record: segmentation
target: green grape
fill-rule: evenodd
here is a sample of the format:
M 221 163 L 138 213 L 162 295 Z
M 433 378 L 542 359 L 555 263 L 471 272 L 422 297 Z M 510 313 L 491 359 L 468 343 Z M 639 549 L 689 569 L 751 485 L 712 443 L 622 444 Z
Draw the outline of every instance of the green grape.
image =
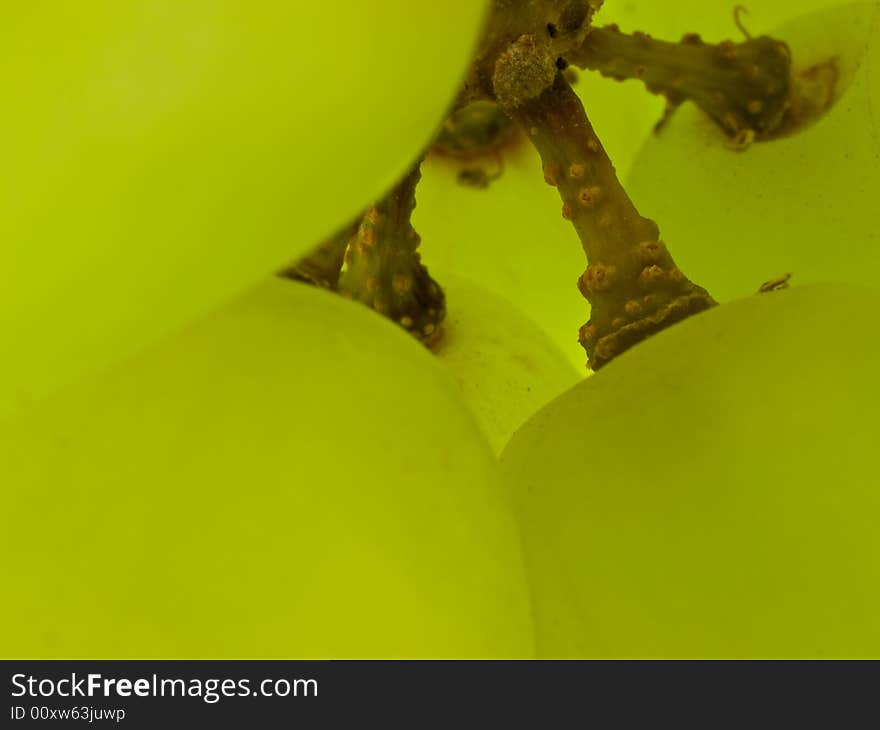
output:
M 583 378 L 583 367 L 576 369 L 543 330 L 507 300 L 461 277 L 440 271 L 439 276 L 450 304 L 444 324 L 442 339 L 433 347 L 440 360 L 455 377 L 460 386 L 464 402 L 468 405 L 496 453 L 500 452 L 517 428 L 544 404 Z
M 0 557 L 2 634 L 0 657 L 485 657 L 530 655 L 532 628 L 517 530 L 490 449 L 459 399 L 457 384 L 421 345 L 359 305 L 306 285 L 276 278 L 201 322 L 86 385 L 62 393 L 0 432 L 0 481 L 4 486 Z
M 541 161 L 531 148 L 524 147 L 504 154 L 503 172 L 486 191 L 458 184 L 456 174 L 446 161 L 429 157 L 422 166 L 422 179 L 418 191 L 418 204 L 413 217 L 415 227 L 422 236 L 420 251 L 431 268 L 464 276 L 514 304 L 545 330 L 559 349 L 580 372 L 584 372 L 586 359 L 577 339 L 577 332 L 584 319 L 585 304 L 576 286 L 577 279 L 584 267 L 584 255 L 567 222 L 554 213 L 559 209 L 558 196 L 541 179 Z M 447 297 L 448 307 L 454 303 Z
M 742 35 L 734 20 L 733 10 L 737 5 L 726 0 L 703 0 L 699 3 L 658 3 L 654 0 L 629 0 L 625 3 L 607 2 L 594 20 L 594 25 L 618 22 L 624 30 L 644 30 L 659 38 L 676 39 L 687 33 L 698 32 L 708 40 L 717 41 Z M 787 22 L 799 16 L 826 9 L 846 7 L 852 0 L 752 0 L 742 4 L 743 10 L 740 18 L 745 28 L 754 35 L 759 35 L 767 29 Z
M 791 44 L 795 63 L 803 69 L 835 58 L 836 86 L 832 90 L 837 103 L 815 123 L 794 135 L 753 145 L 740 155 L 730 150 L 720 132 L 691 106 L 682 107 L 659 136 L 648 140 L 634 165 L 626 187 L 642 211 L 662 222 L 663 234 L 674 250 L 678 265 L 722 301 L 750 293 L 762 282 L 785 273 L 793 273 L 795 282 L 840 281 L 876 285 L 876 231 L 871 215 L 866 215 L 880 195 L 880 144 L 874 121 L 878 82 L 872 71 L 880 59 L 880 11 L 876 3 L 862 3 L 810 15 L 771 32 Z
M 307 250 L 393 183 L 429 139 L 460 84 L 485 5 L 471 0 L 417 6 L 405 0 L 336 3 L 148 0 L 41 0 L 5 5 L 0 36 L 3 58 L 0 73 L 4 112 L 0 124 L 0 152 L 4 173 L 0 188 L 0 235 L 4 256 L 0 304 L 0 329 L 4 334 L 0 416 L 173 330 Z
M 880 651 L 880 538 L 876 529 L 880 500 L 876 484 L 877 405 L 880 401 L 880 340 L 876 318 L 880 299 L 874 291 L 834 285 L 816 285 L 755 296 L 702 313 L 642 343 L 546 407 L 516 434 L 501 459 L 520 516 L 534 605 L 539 657 L 875 657 Z

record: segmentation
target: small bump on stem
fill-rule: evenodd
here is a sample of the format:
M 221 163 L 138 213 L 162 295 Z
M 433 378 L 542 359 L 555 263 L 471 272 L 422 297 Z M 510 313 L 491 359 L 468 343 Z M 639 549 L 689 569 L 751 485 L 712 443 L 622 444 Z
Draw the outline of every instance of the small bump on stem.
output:
M 421 238 L 411 225 L 411 216 L 416 204 L 415 190 L 420 177 L 420 166 L 416 165 L 384 199 L 368 210 L 348 244 L 344 266 L 338 282 L 339 292 L 344 296 L 360 301 L 393 321 L 427 344 L 431 344 L 441 334 L 440 326 L 446 314 L 444 293 L 421 262 L 417 249 Z

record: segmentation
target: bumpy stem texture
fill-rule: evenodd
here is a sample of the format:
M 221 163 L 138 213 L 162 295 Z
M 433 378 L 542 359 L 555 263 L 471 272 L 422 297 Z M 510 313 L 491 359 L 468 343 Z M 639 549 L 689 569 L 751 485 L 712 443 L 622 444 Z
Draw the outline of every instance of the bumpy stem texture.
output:
M 685 36 L 679 44 L 657 40 L 643 33 L 624 34 L 615 26 L 592 29 L 581 46 L 565 56 L 568 62 L 618 80 L 640 79 L 649 91 L 666 96 L 670 110 L 690 99 L 712 118 L 728 135 L 743 142 L 770 137 L 780 124 L 791 101 L 792 84 L 791 55 L 787 44 L 766 36 L 752 38 L 738 44 L 728 40 L 716 45 L 705 44 L 695 33 Z
M 445 316 L 445 296 L 438 284 L 431 278 L 417 251 L 421 238 L 411 225 L 410 218 L 416 204 L 415 190 L 421 175 L 418 164 L 383 200 L 368 210 L 361 221 L 356 233 L 348 243 L 343 271 L 339 279 L 338 289 L 342 295 L 358 300 L 396 322 L 420 340 L 430 343 L 439 335 L 439 327 Z
M 596 370 L 633 345 L 673 323 L 713 306 L 715 302 L 705 290 L 689 281 L 677 267 L 659 236 L 659 229 L 653 221 L 640 215 L 618 180 L 613 167 L 590 123 L 580 100 L 560 73 L 553 85 L 538 98 L 508 110 L 524 127 L 541 155 L 546 182 L 557 188 L 563 201 L 563 216 L 574 224 L 587 256 L 588 266 L 578 283 L 582 293 L 591 305 L 591 320 L 580 330 L 580 340 L 589 357 L 589 367 Z
M 345 252 L 350 239 L 356 234 L 360 223 L 360 218 L 343 228 L 316 248 L 312 253 L 301 259 L 291 266 L 279 272 L 280 276 L 330 289 L 336 289 L 343 264 Z

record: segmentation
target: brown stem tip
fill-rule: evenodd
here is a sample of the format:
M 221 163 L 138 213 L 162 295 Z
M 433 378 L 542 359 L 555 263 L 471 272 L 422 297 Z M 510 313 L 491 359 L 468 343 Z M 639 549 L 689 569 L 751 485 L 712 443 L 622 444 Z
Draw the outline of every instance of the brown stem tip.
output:
M 334 235 L 321 244 L 309 254 L 287 268 L 279 272 L 279 276 L 333 290 L 337 288 L 340 273 L 343 265 L 345 252 L 349 241 L 357 232 L 360 221 L 359 219 L 341 229 Z

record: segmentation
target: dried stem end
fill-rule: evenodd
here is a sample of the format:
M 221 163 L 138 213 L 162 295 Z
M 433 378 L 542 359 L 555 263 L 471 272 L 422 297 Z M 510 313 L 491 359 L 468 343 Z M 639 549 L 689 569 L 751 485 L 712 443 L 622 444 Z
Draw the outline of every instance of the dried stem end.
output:
M 417 165 L 386 198 L 366 212 L 355 234 L 348 243 L 338 289 L 342 295 L 358 300 L 397 323 L 420 340 L 429 344 L 439 336 L 441 324 L 445 316 L 445 295 L 421 262 L 417 249 L 421 238 L 409 222 L 415 206 L 415 189 L 421 175 Z
M 767 36 L 751 38 L 741 43 L 726 41 L 716 45 L 706 44 L 695 34 L 686 35 L 679 44 L 657 40 L 644 33 L 624 34 L 615 25 L 591 30 L 580 47 L 565 57 L 568 62 L 618 80 L 640 79 L 649 91 L 666 96 L 670 111 L 688 99 L 705 111 L 732 139 L 743 143 L 772 136 L 791 104 L 792 90 L 791 52 L 785 43 Z
M 558 74 L 553 85 L 537 98 L 507 111 L 530 132 L 530 138 L 540 153 L 547 183 L 557 188 L 563 202 L 562 215 L 572 222 L 583 244 L 589 265 L 577 284 L 591 306 L 591 319 L 580 331 L 580 341 L 589 356 L 589 367 L 596 370 L 633 345 L 668 326 L 716 304 L 711 296 L 684 276 L 659 238 L 659 230 L 654 222 L 640 215 L 618 180 L 611 162 L 595 134 L 581 103 L 562 75 Z
M 533 96 L 552 82 L 558 60 L 582 43 L 590 27 L 593 16 L 602 5 L 602 0 L 491 0 L 491 8 L 478 49 L 469 69 L 459 103 L 463 104 L 474 100 L 504 98 L 503 104 L 514 102 L 518 98 Z M 519 65 L 523 73 L 508 75 L 511 86 L 503 87 L 493 83 L 499 57 L 504 56 L 514 66 Z M 522 67 L 514 56 L 518 53 L 516 42 L 526 36 L 531 45 L 540 49 L 540 57 L 532 53 L 526 54 L 526 64 L 538 63 L 529 70 Z
M 431 154 L 465 161 L 469 161 L 483 157 L 495 155 L 521 138 L 520 131 L 514 122 L 501 111 L 497 104 L 490 101 L 478 101 L 457 110 L 445 121 L 430 148 Z
M 340 273 L 343 265 L 345 252 L 349 241 L 357 232 L 359 225 L 359 219 L 341 229 L 333 236 L 321 244 L 310 254 L 278 273 L 279 276 L 333 290 L 337 288 Z

